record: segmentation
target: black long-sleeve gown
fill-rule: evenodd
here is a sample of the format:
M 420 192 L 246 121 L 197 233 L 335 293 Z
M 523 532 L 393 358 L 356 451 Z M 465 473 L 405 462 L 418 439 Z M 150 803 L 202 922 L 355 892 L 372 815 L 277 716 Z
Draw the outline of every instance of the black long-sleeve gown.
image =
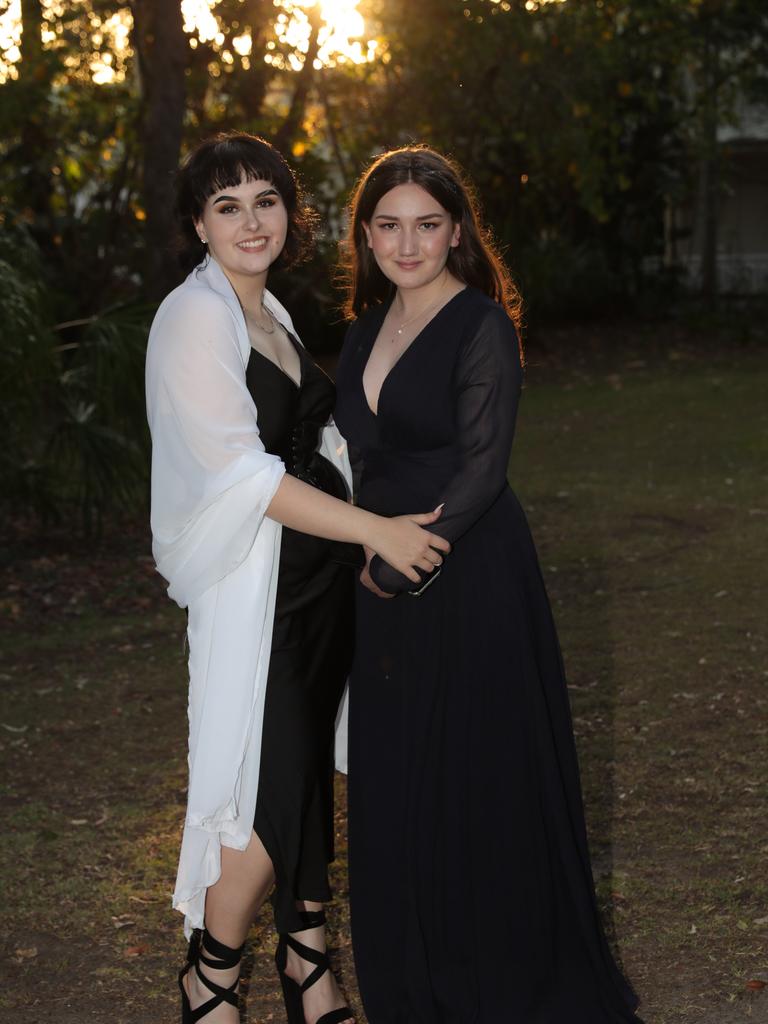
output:
M 636 998 L 617 968 L 604 938 L 595 902 L 568 699 L 558 642 L 535 551 L 523 512 L 506 479 L 522 375 L 514 326 L 499 305 L 469 287 L 448 302 L 408 348 L 382 384 L 376 416 L 367 404 L 362 374 L 387 308 L 373 308 L 350 328 L 338 370 L 336 422 L 364 459 L 359 499 L 361 506 L 386 515 L 431 509 L 444 500 L 444 515 L 433 529 L 454 543 L 440 576 L 418 598 L 401 593 L 414 585 L 376 558 L 371 573 L 382 588 L 402 595 L 385 601 L 358 585 L 356 652 L 351 678 L 349 808 L 352 933 L 360 989 L 370 1024 L 637 1024 Z

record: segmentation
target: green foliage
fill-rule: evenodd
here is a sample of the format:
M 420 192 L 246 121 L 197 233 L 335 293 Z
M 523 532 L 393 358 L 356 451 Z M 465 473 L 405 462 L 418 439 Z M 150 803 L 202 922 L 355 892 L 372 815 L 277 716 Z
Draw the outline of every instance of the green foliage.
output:
M 523 1 L 501 4 L 486 0 L 425 0 L 416 6 L 405 0 L 381 0 L 376 5 L 387 47 L 386 60 L 360 87 L 341 94 L 339 120 L 346 125 L 358 161 L 377 150 L 415 140 L 428 142 L 455 155 L 476 183 L 488 218 L 513 267 L 536 300 L 536 308 L 565 316 L 583 313 L 583 301 L 570 306 L 573 261 L 584 266 L 585 252 L 598 277 L 587 282 L 589 292 L 613 302 L 617 285 L 629 310 L 644 289 L 643 263 L 662 252 L 665 203 L 695 199 L 701 159 L 711 142 L 705 113 L 715 108 L 717 124 L 728 122 L 743 100 L 764 94 L 767 86 L 768 15 L 758 0 L 735 0 L 727 5 L 710 0 L 570 0 L 541 4 L 533 11 Z M 569 265 L 548 267 L 538 254 L 560 250 L 570 253 Z M 599 266 L 609 267 L 610 288 Z
M 659 313 L 677 299 L 674 272 L 650 281 L 644 268 L 662 251 L 664 204 L 719 200 L 725 167 L 715 128 L 733 119 L 741 101 L 768 98 L 768 18 L 761 0 L 570 0 L 532 4 L 517 0 L 360 0 L 359 8 L 378 43 L 376 60 L 295 72 L 289 65 L 299 55 L 278 21 L 292 5 L 268 0 L 220 0 L 213 9 L 219 33 L 213 40 L 191 31 L 185 73 L 184 144 L 189 145 L 216 130 L 235 127 L 278 138 L 311 191 L 327 228 L 315 261 L 272 282 L 298 316 L 298 326 L 313 348 L 337 346 L 341 331 L 331 279 L 346 198 L 363 165 L 380 149 L 422 140 L 454 155 L 473 179 L 498 242 L 519 282 L 528 305 L 528 322 L 599 315 L 616 310 Z M 0 251 L 5 342 L 0 357 L 0 421 L 8 441 L 0 458 L 0 478 L 5 502 L 49 515 L 76 507 L 91 528 L 109 502 L 134 500 L 142 494 L 146 450 L 141 365 L 149 311 L 140 302 L 155 290 L 147 268 L 162 263 L 170 280 L 176 272 L 170 251 L 158 254 L 156 211 L 173 203 L 166 162 L 153 209 L 143 183 L 154 154 L 143 150 L 143 121 L 149 100 L 146 71 L 135 54 L 136 30 L 127 48 L 116 45 L 109 19 L 139 8 L 116 0 L 86 0 L 52 6 L 26 4 L 17 78 L 0 84 L 0 206 L 6 209 Z M 107 85 L 92 80 L 98 62 L 118 72 Z M 252 53 L 242 58 L 234 41 L 250 35 Z
M 611 265 L 604 250 L 596 245 L 587 243 L 575 245 L 563 239 L 541 240 L 541 242 L 524 250 L 520 257 L 519 286 L 526 299 L 528 321 L 539 322 L 565 316 L 568 320 L 589 318 L 620 312 L 626 295 L 626 286 L 617 268 Z
M 41 286 L 38 254 L 27 230 L 18 223 L 10 223 L 6 216 L 0 236 L 0 277 L 4 284 L 0 292 L 0 314 L 4 327 L 3 344 L 0 348 L 0 426 L 5 442 L 0 452 L 0 491 L 4 501 L 14 506 L 33 507 L 44 513 L 52 511 L 50 469 L 45 465 L 38 430 L 39 417 L 45 409 L 45 399 L 55 379 L 55 368 L 50 334 L 45 329 L 43 311 L 45 296 Z
M 60 336 L 68 336 L 73 329 L 76 340 L 56 346 L 60 356 L 57 403 L 58 419 L 46 443 L 46 463 L 57 466 L 59 493 L 80 510 L 86 531 L 98 526 L 104 509 L 118 505 L 130 507 L 143 502 L 145 494 L 149 447 L 144 408 L 143 371 L 146 341 L 152 308 L 135 303 L 111 308 L 94 315 L 86 323 L 60 329 Z
M 25 225 L 6 212 L 0 237 L 0 271 L 4 284 L 0 297 L 0 312 L 5 328 L 0 357 L 0 426 L 7 441 L 0 456 L 0 495 L 9 512 L 33 511 L 45 519 L 76 515 L 86 533 L 98 528 L 105 509 L 143 501 L 146 487 L 147 444 L 142 385 L 144 352 L 150 309 L 137 305 L 115 307 L 85 319 L 51 325 L 52 301 L 43 286 L 39 252 Z

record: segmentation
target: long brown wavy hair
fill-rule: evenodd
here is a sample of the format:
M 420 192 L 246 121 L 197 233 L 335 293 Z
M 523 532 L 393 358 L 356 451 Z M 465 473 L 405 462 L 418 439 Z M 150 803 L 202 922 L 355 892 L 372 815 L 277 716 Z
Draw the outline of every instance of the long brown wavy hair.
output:
M 349 203 L 349 226 L 347 235 L 341 244 L 341 275 L 346 294 L 344 313 L 350 319 L 360 316 L 367 309 L 385 301 L 393 294 L 394 286 L 380 269 L 367 243 L 363 224 L 369 224 L 379 200 L 395 187 L 408 183 L 417 184 L 433 197 L 450 215 L 454 223 L 460 226 L 459 245 L 449 250 L 447 269 L 457 279 L 482 291 L 504 307 L 520 334 L 522 307 L 521 296 L 498 252 L 488 230 L 481 223 L 478 203 L 474 191 L 455 162 L 427 146 L 410 146 L 387 152 L 375 159 L 355 187 Z

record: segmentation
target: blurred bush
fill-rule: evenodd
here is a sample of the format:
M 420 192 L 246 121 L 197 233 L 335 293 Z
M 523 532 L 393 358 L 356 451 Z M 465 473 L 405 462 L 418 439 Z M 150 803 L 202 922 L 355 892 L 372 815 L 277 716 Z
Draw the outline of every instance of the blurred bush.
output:
M 23 222 L 6 212 L 0 234 L 0 315 L 6 332 L 0 354 L 0 425 L 6 442 L 0 454 L 0 501 L 9 515 L 33 512 L 44 522 L 74 518 L 87 534 L 99 530 L 107 509 L 145 504 L 148 457 L 148 437 L 144 412 L 143 367 L 146 339 L 152 308 L 140 303 L 114 307 L 85 318 L 59 323 L 56 316 L 57 298 L 46 287 L 40 252 Z

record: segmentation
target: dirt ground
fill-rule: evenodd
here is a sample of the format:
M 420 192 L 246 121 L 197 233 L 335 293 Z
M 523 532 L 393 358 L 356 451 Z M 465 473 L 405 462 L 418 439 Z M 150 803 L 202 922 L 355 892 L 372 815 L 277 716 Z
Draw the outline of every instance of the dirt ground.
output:
M 528 512 L 555 611 L 569 676 L 598 891 L 610 939 L 637 991 L 646 1024 L 765 1024 L 768 1020 L 768 831 L 765 808 L 768 717 L 765 607 L 768 554 L 768 358 L 755 349 L 695 345 L 689 334 L 663 339 L 639 331 L 630 343 L 617 327 L 615 337 L 582 332 L 570 349 L 558 336 L 531 352 L 510 477 Z M 39 538 L 29 525 L 15 524 L 0 552 L 0 741 L 4 926 L 0 940 L 0 1019 L 15 1024 L 164 1024 L 179 1019 L 174 978 L 184 954 L 179 918 L 169 907 L 185 792 L 185 693 L 184 614 L 169 603 L 153 567 L 143 524 L 114 524 L 98 543 L 69 538 L 60 526 Z M 245 971 L 243 1021 L 284 1021 L 272 960 L 274 938 L 266 914 L 255 928 Z M 339 776 L 332 939 L 346 992 L 359 1010 L 350 949 L 346 896 L 344 783 Z

